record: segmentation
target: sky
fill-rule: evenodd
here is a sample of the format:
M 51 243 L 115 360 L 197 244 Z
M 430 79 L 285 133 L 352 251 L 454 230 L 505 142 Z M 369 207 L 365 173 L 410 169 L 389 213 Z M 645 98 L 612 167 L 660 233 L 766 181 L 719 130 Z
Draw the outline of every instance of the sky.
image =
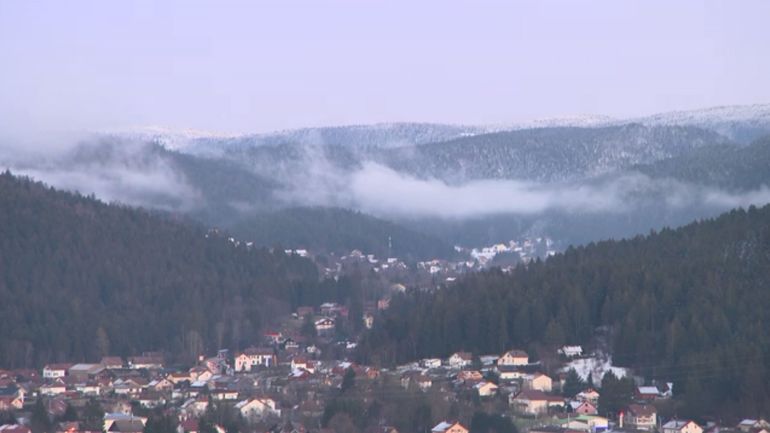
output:
M 22 1 L 0 0 L 0 134 L 115 129 L 152 125 L 229 132 L 258 132 L 300 127 L 402 121 L 493 124 L 577 114 L 597 114 L 624 117 L 711 106 L 770 102 L 770 25 L 770 2 L 764 0 L 728 1 L 613 0 L 515 1 L 316 0 L 236 1 Z

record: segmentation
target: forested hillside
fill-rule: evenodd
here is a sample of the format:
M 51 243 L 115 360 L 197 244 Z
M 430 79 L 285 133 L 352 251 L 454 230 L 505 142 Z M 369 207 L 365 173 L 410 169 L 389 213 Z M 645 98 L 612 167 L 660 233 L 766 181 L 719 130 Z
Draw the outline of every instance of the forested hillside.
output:
M 721 187 L 734 191 L 739 191 L 759 188 L 767 185 L 770 180 L 770 136 L 755 140 L 749 146 L 741 147 L 728 145 L 703 147 L 678 157 L 659 161 L 648 166 L 643 166 L 639 168 L 641 172 L 656 177 L 670 177 L 689 182 Z
M 147 350 L 164 350 L 179 360 L 189 359 L 204 349 L 213 350 L 221 346 L 235 348 L 254 343 L 265 320 L 303 301 L 303 291 L 310 288 L 313 296 L 320 296 L 317 269 L 310 261 L 293 256 L 236 246 L 224 236 L 186 225 L 143 211 L 103 203 L 90 198 L 56 191 L 41 184 L 6 174 L 0 175 L 0 329 L 0 365 L 7 367 L 31 366 L 53 361 L 97 360 L 105 354 L 128 355 Z
M 686 403 L 681 413 L 757 413 L 770 409 L 767 385 L 770 381 L 770 213 L 770 206 L 733 211 L 718 218 L 623 241 L 610 241 L 569 249 L 566 253 L 516 269 L 508 275 L 496 270 L 468 276 L 457 284 L 432 293 L 415 293 L 395 298 L 382 320 L 359 347 L 362 361 L 390 364 L 432 356 L 444 356 L 460 348 L 480 354 L 498 353 L 509 347 L 537 348 L 540 344 L 554 348 L 565 343 L 587 344 L 598 327 L 608 327 L 614 363 L 632 367 L 643 376 L 675 381 L 675 394 Z
M 374 254 L 380 257 L 396 256 L 405 259 L 416 259 L 425 260 L 437 258 L 449 258 L 457 255 L 452 246 L 428 235 L 404 228 L 396 224 L 354 211 L 345 209 L 317 207 L 313 208 L 291 208 L 269 213 L 264 213 L 248 218 L 233 226 L 232 231 L 242 239 L 252 241 L 259 245 L 273 246 L 279 244 L 286 247 L 301 248 L 338 253 L 347 253 L 357 248 L 367 254 Z

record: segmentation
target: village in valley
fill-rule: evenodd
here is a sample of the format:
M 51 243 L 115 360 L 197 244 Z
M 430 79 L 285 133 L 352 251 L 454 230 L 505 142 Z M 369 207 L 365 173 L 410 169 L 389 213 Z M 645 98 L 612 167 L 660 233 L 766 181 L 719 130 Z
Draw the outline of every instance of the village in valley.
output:
M 628 370 L 612 366 L 610 356 L 578 346 L 566 346 L 533 354 L 515 348 L 500 354 L 475 354 L 459 351 L 445 358 L 420 359 L 408 364 L 389 368 L 353 362 L 358 335 L 342 331 L 358 320 L 363 333 L 376 326 L 380 312 L 390 307 L 387 296 L 366 307 L 362 316 L 353 317 L 348 307 L 330 302 L 315 306 L 302 306 L 274 329 L 257 338 L 253 346 L 239 350 L 223 350 L 200 356 L 194 365 L 183 366 L 167 362 L 169 353 L 150 352 L 124 358 L 109 355 L 90 363 L 54 363 L 39 369 L 0 370 L 0 433 L 84 433 L 88 432 L 131 433 L 161 431 L 158 422 L 171 423 L 178 433 L 348 433 L 358 431 L 349 408 L 339 404 L 341 398 L 357 402 L 370 420 L 367 433 L 468 433 L 479 414 L 487 414 L 529 433 L 640 433 L 769 433 L 770 425 L 764 420 L 746 419 L 737 424 L 722 424 L 717 419 L 702 424 L 676 417 L 672 402 L 674 383 L 646 383 Z M 616 395 L 620 383 L 631 384 L 625 395 Z M 611 390 L 607 380 L 612 380 L 616 389 Z
M 534 238 L 457 251 L 468 255 L 467 261 L 436 260 L 409 262 L 394 257 L 382 259 L 356 250 L 342 256 L 289 248 L 283 253 L 311 259 L 324 278 L 338 279 L 356 274 L 365 284 L 361 309 L 335 302 L 304 305 L 272 324 L 273 328 L 254 338 L 251 346 L 237 350 L 221 349 L 214 353 L 198 353 L 194 365 L 180 365 L 178 353 L 147 352 L 128 357 L 106 356 L 92 362 L 51 363 L 40 369 L 0 370 L 0 433 L 160 433 L 172 428 L 178 433 L 468 433 L 479 417 L 503 424 L 496 430 L 538 433 L 770 433 L 770 424 L 763 420 L 746 419 L 735 425 L 712 420 L 702 424 L 675 416 L 673 382 L 647 383 L 628 369 L 614 366 L 605 344 L 599 339 L 591 351 L 581 346 L 538 347 L 537 354 L 514 348 L 501 354 L 478 354 L 460 351 L 443 358 L 416 359 L 411 363 L 388 368 L 355 362 L 358 343 L 364 334 L 376 327 L 382 313 L 390 307 L 391 299 L 409 290 L 438 291 L 466 273 L 497 266 L 504 272 L 555 253 L 553 242 L 547 238 Z M 356 425 L 352 412 L 368 417 L 366 429 Z M 360 402 L 352 411 L 339 401 Z M 602 382 L 609 379 L 614 383 L 612 392 Z

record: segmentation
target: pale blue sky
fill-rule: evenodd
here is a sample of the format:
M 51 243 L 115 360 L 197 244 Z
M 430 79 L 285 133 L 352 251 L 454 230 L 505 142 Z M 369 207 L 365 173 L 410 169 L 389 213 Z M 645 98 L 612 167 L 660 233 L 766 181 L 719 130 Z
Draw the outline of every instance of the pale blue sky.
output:
M 4 131 L 33 128 L 98 129 L 148 124 L 239 132 L 265 131 L 292 127 L 391 121 L 421 121 L 463 123 L 496 123 L 580 113 L 604 114 L 621 117 L 717 105 L 770 102 L 770 1 L 503 1 L 292 1 L 0 1 L 0 126 Z

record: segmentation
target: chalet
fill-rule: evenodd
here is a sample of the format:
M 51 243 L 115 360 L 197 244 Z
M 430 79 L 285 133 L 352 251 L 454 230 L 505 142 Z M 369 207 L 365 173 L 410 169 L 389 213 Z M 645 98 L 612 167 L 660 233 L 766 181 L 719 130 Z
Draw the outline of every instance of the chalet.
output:
M 40 394 L 43 395 L 50 396 L 62 394 L 66 392 L 66 386 L 64 382 L 61 378 L 57 378 L 57 379 L 47 384 L 42 385 L 39 389 Z
M 0 395 L 0 412 L 5 412 L 14 410 L 18 410 L 22 409 L 24 404 L 24 398 L 18 395 Z
M 237 390 L 224 389 L 218 388 L 220 389 L 215 389 L 211 390 L 210 395 L 213 400 L 222 401 L 230 401 L 238 399 L 239 394 Z
M 209 403 L 208 398 L 204 396 L 200 396 L 202 397 L 188 399 L 188 400 L 184 402 L 180 408 L 183 415 L 194 418 L 199 416 L 205 413 L 208 407 Z
M 187 381 L 190 382 L 191 378 L 189 372 L 174 372 L 167 375 L 166 379 L 174 385 Z
M 201 381 L 207 381 L 213 377 L 213 372 L 207 368 L 202 366 L 196 366 L 189 369 L 189 377 L 192 382 Z
M 661 397 L 659 389 L 655 386 L 638 386 L 636 392 L 636 397 L 638 400 L 649 401 L 655 400 Z
M 498 374 L 499 379 L 503 381 L 509 381 L 519 379 L 523 379 L 527 374 L 521 370 L 519 366 L 504 365 L 496 367 Z
M 478 393 L 479 397 L 491 397 L 496 395 L 498 391 L 498 386 L 492 382 L 486 381 L 477 383 L 474 387 L 475 391 Z
M 128 366 L 131 369 L 143 369 L 154 370 L 163 368 L 163 362 L 162 358 L 153 356 L 139 356 L 130 358 L 129 357 Z
M 515 395 L 509 395 L 509 403 L 516 410 L 524 414 L 535 415 L 547 413 L 549 407 L 558 407 L 564 405 L 564 400 L 560 397 L 546 394 L 542 391 L 530 390 L 524 390 Z
M 100 364 L 106 369 L 119 369 L 123 368 L 124 363 L 122 357 L 106 356 L 101 359 Z
M 641 430 L 646 430 L 650 431 L 655 430 L 657 423 L 657 412 L 655 407 L 651 405 L 637 404 L 632 404 L 624 411 L 620 412 L 618 419 L 621 428 L 626 427 Z
M 174 383 L 169 380 L 170 379 L 164 378 L 156 379 L 149 382 L 147 386 L 153 391 L 159 392 L 163 392 L 170 391 L 174 388 Z
M 540 373 L 536 373 L 533 375 L 529 375 L 524 378 L 524 388 L 529 389 L 536 390 L 546 392 L 551 392 L 553 387 L 553 383 L 551 378 L 544 374 Z
M 362 318 L 364 325 L 366 329 L 372 329 L 374 324 L 374 315 L 370 313 L 364 313 Z
M 318 320 L 314 324 L 316 331 L 319 335 L 328 334 L 334 331 L 335 327 L 335 320 L 330 317 L 325 317 Z
M 461 368 L 469 366 L 472 364 L 472 355 L 467 352 L 459 352 L 452 354 L 449 358 L 448 363 L 450 367 L 455 368 Z
M 587 389 L 582 391 L 575 396 L 576 400 L 581 401 L 586 401 L 590 402 L 595 405 L 598 404 L 598 400 L 600 395 L 597 391 L 592 388 Z
M 609 421 L 607 418 L 594 415 L 579 415 L 576 417 L 567 416 L 566 418 L 561 418 L 559 422 L 562 427 L 570 430 L 574 430 L 586 433 L 597 433 L 605 431 L 609 428 Z
M 305 371 L 311 374 L 315 373 L 315 366 L 313 362 L 306 359 L 307 358 L 297 356 L 297 357 L 292 358 L 290 365 L 292 371 Z
M 514 366 L 527 365 L 529 362 L 529 358 L 527 353 L 523 351 L 519 350 L 511 350 L 506 352 L 500 356 L 497 361 L 497 366 Z
M 75 378 L 79 380 L 84 380 L 95 377 L 106 369 L 102 364 L 91 364 L 79 363 L 71 366 L 68 370 L 68 375 Z
M 750 433 L 758 431 L 764 429 L 770 429 L 770 423 L 763 419 L 758 420 L 752 419 L 744 419 L 735 427 L 743 433 Z
M 241 414 L 245 418 L 251 420 L 259 419 L 268 416 L 273 416 L 280 417 L 281 412 L 276 403 L 273 399 L 265 397 L 261 398 L 251 398 L 240 402 L 235 405 L 235 407 Z
M 283 336 L 281 332 L 275 332 L 269 331 L 264 334 L 264 337 L 267 342 L 271 344 L 278 344 L 283 340 Z
M 164 405 L 166 401 L 162 394 L 156 391 L 146 390 L 142 391 L 137 399 L 137 401 L 142 407 L 147 408 L 155 408 Z
M 113 382 L 113 390 L 115 394 L 122 395 L 138 395 L 143 390 L 147 383 L 144 379 L 139 377 L 132 378 L 118 379 Z
M 703 433 L 703 430 L 698 424 L 691 420 L 683 420 L 673 419 L 664 424 L 661 428 L 661 433 Z
M 564 356 L 568 358 L 572 358 L 582 356 L 583 350 L 581 346 L 577 345 L 578 346 L 562 346 L 558 351 L 559 354 Z
M 468 429 L 458 422 L 454 422 L 442 421 L 431 429 L 431 433 L 469 433 Z
M 478 382 L 483 380 L 483 376 L 480 371 L 476 370 L 462 370 L 458 372 L 456 378 L 457 380 L 465 383 L 470 382 Z
M 43 371 L 43 377 L 48 379 L 53 378 L 60 378 L 66 376 L 67 372 L 72 365 L 73 364 L 49 364 L 44 366 Z
M 104 423 L 103 428 L 103 432 L 128 432 L 135 433 L 142 432 L 147 420 L 145 417 L 139 417 L 123 413 L 106 413 L 103 418 Z M 120 425 L 116 426 L 117 423 L 123 423 Z
M 271 348 L 249 348 L 237 355 L 234 360 L 236 372 L 248 372 L 259 366 L 271 367 L 277 364 L 277 358 L 273 349 Z
M 584 415 L 597 415 L 598 411 L 596 406 L 590 402 L 586 401 L 573 401 L 569 403 L 573 413 Z

